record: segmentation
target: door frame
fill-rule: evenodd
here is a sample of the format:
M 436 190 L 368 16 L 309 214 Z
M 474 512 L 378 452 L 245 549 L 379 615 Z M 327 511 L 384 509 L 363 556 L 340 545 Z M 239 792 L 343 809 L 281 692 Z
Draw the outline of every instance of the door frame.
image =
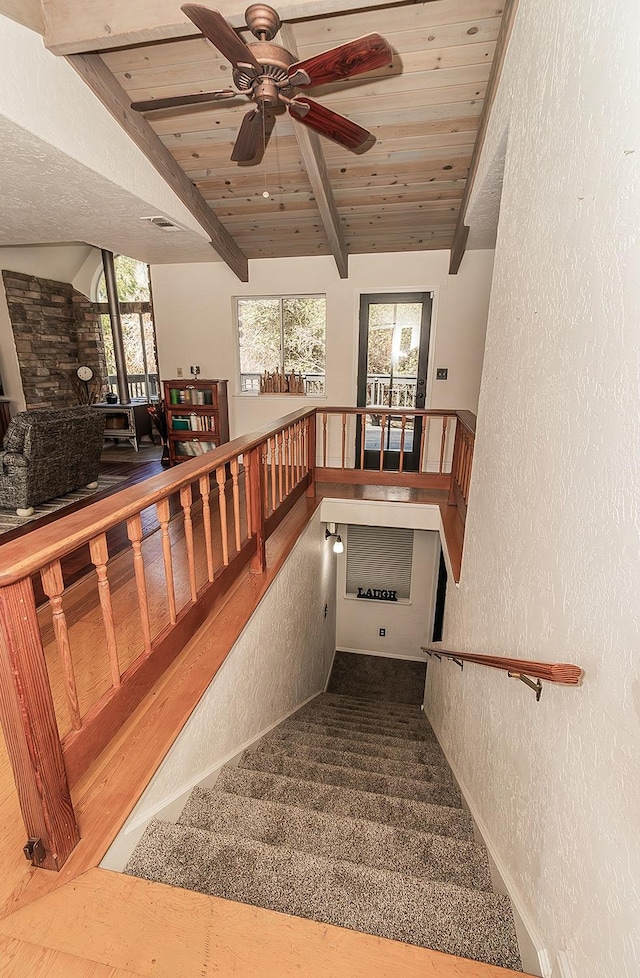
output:
M 422 408 L 426 407 L 427 384 L 432 327 L 434 295 L 433 291 L 411 291 L 375 292 L 359 293 L 358 322 L 357 390 L 356 403 L 358 407 L 366 408 L 368 345 L 368 307 L 376 302 L 381 304 L 394 303 L 422 303 L 422 314 L 417 375 L 416 398 L 415 407 Z M 419 464 L 419 449 L 422 427 L 422 418 L 416 417 L 414 422 L 412 451 L 404 453 L 404 470 L 416 472 Z M 364 454 L 364 469 L 379 468 L 379 451 L 366 450 Z M 356 467 L 359 467 L 361 454 L 361 424 L 356 424 Z M 393 469 L 394 456 L 399 457 L 399 453 L 391 450 L 385 452 L 385 469 Z

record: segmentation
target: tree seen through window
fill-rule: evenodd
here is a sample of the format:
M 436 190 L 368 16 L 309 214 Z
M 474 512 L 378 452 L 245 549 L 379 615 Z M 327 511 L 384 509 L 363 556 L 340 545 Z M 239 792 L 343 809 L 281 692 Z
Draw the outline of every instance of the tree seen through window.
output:
M 305 393 L 324 393 L 325 373 L 326 300 L 324 296 L 293 296 L 237 299 L 237 313 L 241 382 L 241 390 L 259 390 L 259 378 L 264 372 L 299 373 L 305 376 Z

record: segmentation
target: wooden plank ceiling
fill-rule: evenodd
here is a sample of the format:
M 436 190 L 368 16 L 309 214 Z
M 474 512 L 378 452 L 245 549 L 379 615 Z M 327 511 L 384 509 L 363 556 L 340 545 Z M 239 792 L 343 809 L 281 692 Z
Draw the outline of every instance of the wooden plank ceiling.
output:
M 366 153 L 356 154 L 323 137 L 321 144 L 347 254 L 450 248 L 473 152 L 503 10 L 500 0 L 433 0 L 295 21 L 290 24 L 301 59 L 375 30 L 386 36 L 394 52 L 393 65 L 346 82 L 308 90 L 312 97 L 370 130 L 377 140 Z M 248 258 L 320 255 L 332 253 L 294 131 L 295 124 L 286 113 L 279 114 L 262 162 L 252 166 L 233 164 L 229 156 L 242 118 L 250 106 L 245 95 L 234 100 L 151 112 L 145 118 Z M 202 37 L 189 37 L 101 52 L 103 60 L 132 101 L 232 88 L 231 65 Z M 240 34 L 248 42 L 254 39 L 247 29 Z

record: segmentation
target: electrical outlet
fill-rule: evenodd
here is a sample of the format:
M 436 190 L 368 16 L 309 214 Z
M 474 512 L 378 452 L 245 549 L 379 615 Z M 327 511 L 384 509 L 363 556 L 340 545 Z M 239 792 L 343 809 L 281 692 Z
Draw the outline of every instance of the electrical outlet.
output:
M 379 631 L 379 636 L 381 637 L 385 637 L 386 635 L 386 629 L 384 628 L 380 628 Z
M 448 368 L 437 368 L 436 373 L 436 380 L 448 380 Z
M 182 378 L 183 376 L 183 368 L 181 367 L 177 367 L 176 371 L 176 375 L 178 378 Z

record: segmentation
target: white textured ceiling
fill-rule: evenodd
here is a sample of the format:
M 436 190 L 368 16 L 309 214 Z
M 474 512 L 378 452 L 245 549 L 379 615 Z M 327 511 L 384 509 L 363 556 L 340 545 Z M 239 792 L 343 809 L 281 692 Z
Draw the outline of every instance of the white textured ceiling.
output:
M 218 258 L 205 237 L 192 230 L 165 232 L 140 220 L 155 214 L 154 207 L 0 115 L 0 246 L 77 241 L 82 241 L 151 263 L 195 261 L 214 261 Z

